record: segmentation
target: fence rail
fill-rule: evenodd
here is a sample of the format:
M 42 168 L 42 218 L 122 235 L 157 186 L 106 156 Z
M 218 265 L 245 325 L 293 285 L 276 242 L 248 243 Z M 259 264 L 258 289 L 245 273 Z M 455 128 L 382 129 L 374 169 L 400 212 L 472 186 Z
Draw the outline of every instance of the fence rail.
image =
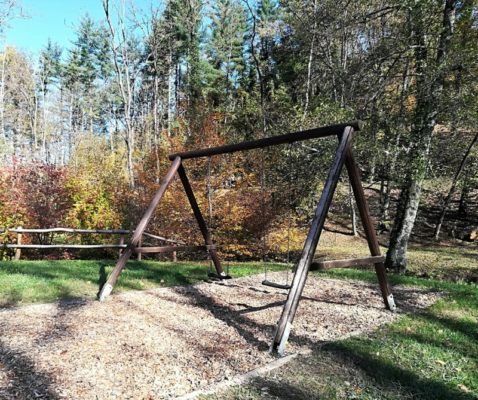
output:
M 125 244 L 104 244 L 84 245 L 62 244 L 45 245 L 39 244 L 3 244 L 2 247 L 8 249 L 85 249 L 118 248 L 125 248 L 128 246 Z
M 49 228 L 28 228 L 18 227 L 12 228 L 0 229 L 0 234 L 16 233 L 17 237 L 17 243 L 0 243 L 0 249 L 15 249 L 15 260 L 19 260 L 21 256 L 21 249 L 109 249 L 114 248 L 119 249 L 120 252 L 128 246 L 125 243 L 125 235 L 131 234 L 134 231 L 121 229 L 78 229 L 61 227 Z M 32 234 L 55 233 L 86 234 L 120 235 L 120 242 L 117 244 L 85 244 L 81 245 L 77 244 L 22 244 L 23 234 Z M 170 239 L 165 237 L 146 232 L 142 235 L 148 238 L 175 245 L 176 246 L 182 246 L 186 244 L 183 241 Z M 176 253 L 174 250 L 173 255 L 173 260 L 176 261 Z M 138 253 L 138 259 L 141 259 L 141 253 Z
M 134 231 L 120 229 L 114 230 L 103 230 L 81 229 L 65 228 L 59 227 L 57 228 L 35 229 L 29 228 L 14 228 L 0 229 L 0 234 L 11 232 L 14 233 L 65 233 L 88 234 L 105 234 L 124 235 L 132 233 Z M 178 240 L 169 239 L 161 236 L 155 235 L 144 231 L 143 235 L 150 238 L 159 240 L 170 243 L 177 244 L 185 244 L 185 242 Z

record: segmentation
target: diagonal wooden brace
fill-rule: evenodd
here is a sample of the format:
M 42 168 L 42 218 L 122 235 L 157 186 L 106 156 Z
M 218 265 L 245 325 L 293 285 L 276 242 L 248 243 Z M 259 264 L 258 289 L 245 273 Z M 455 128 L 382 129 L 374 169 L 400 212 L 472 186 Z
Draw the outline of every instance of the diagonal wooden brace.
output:
M 178 170 L 178 173 L 185 190 L 187 196 L 198 224 L 203 237 L 207 246 L 210 246 L 209 254 L 214 264 L 219 279 L 226 279 L 230 278 L 223 270 L 221 263 L 216 250 L 213 245 L 212 237 L 205 221 L 203 217 L 198 204 L 192 188 L 183 165 L 181 165 Z
M 340 175 L 345 159 L 346 152 L 349 148 L 353 132 L 353 127 L 346 127 L 342 133 L 339 145 L 332 165 L 327 178 L 325 186 L 316 209 L 314 217 L 303 248 L 302 254 L 297 266 L 288 296 L 278 323 L 271 349 L 273 353 L 283 355 L 297 309 L 299 301 L 303 291 L 311 263 L 316 250 L 325 221 Z
M 104 301 L 110 294 L 120 274 L 134 251 L 134 248 L 138 247 L 143 234 L 166 190 L 170 184 L 179 168 L 181 165 L 181 158 L 176 156 L 169 170 L 152 200 L 136 228 L 128 245 L 117 262 L 113 270 L 110 274 L 106 282 L 103 286 L 98 296 L 100 301 Z
M 346 153 L 345 163 L 354 194 L 356 202 L 371 255 L 374 256 L 381 256 L 381 252 L 375 229 L 373 220 L 370 214 L 369 208 L 361 182 L 360 173 L 359 169 L 356 163 L 351 148 Z M 375 263 L 374 264 L 382 295 L 386 308 L 392 311 L 395 311 L 396 307 L 391 289 L 387 280 L 385 267 L 383 262 Z

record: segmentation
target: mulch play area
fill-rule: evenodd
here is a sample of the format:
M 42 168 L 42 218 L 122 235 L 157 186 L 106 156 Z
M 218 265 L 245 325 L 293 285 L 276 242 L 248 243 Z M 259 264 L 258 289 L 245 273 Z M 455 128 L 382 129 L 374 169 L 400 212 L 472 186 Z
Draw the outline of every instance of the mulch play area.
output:
M 257 275 L 213 284 L 208 283 L 115 294 L 105 304 L 95 301 L 73 300 L 0 310 L 0 399 L 170 399 L 233 377 L 269 363 L 273 358 L 267 353 L 287 292 L 261 285 L 262 276 Z M 440 295 L 416 288 L 394 287 L 394 295 L 400 311 L 395 315 L 385 310 L 378 286 L 355 281 L 346 281 L 310 276 L 301 301 L 287 348 L 288 352 L 306 351 L 319 343 L 370 330 L 395 319 L 401 312 L 413 312 L 432 304 Z M 270 278 L 279 281 L 284 278 L 282 273 L 271 273 Z

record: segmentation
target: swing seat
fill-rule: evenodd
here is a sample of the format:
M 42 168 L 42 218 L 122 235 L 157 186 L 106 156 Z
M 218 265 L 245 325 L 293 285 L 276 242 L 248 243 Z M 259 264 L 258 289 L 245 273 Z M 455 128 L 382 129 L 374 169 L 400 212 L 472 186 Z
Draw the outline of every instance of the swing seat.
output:
M 262 285 L 280 289 L 289 290 L 291 287 L 291 285 L 285 284 L 276 283 L 268 280 L 263 280 L 262 283 Z
M 232 276 L 229 275 L 223 272 L 222 274 L 212 273 L 214 272 L 209 272 L 208 275 L 208 277 L 214 280 L 223 280 L 232 279 Z

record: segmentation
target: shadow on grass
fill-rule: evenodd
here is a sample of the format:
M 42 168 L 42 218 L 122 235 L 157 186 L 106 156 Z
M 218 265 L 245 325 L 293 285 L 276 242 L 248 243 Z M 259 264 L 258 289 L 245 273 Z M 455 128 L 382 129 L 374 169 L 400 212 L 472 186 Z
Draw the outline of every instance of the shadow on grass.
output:
M 478 246 L 473 245 L 469 246 L 458 245 L 453 247 L 447 246 L 440 246 L 434 245 L 417 247 L 413 247 L 411 254 L 410 259 L 413 260 L 414 252 L 432 254 L 442 257 L 446 257 L 449 262 L 445 265 L 450 272 L 455 270 L 460 271 L 470 269 L 472 269 L 472 264 L 467 263 L 468 259 L 472 261 L 478 261 Z M 465 263 L 469 265 L 469 268 L 465 268 L 458 266 L 452 266 L 454 265 L 449 263 L 452 261 L 458 261 L 461 257 Z M 443 268 L 437 268 L 437 270 L 445 269 Z
M 461 391 L 438 380 L 421 377 L 416 373 L 412 371 L 378 358 L 363 349 L 363 346 L 355 345 L 346 342 L 329 343 L 317 349 L 305 359 L 301 356 L 279 372 L 253 379 L 251 383 L 261 394 L 261 398 L 305 400 L 324 398 L 389 398 L 400 399 L 469 400 L 476 399 L 474 394 Z M 355 389 L 359 389 L 364 394 L 357 396 Z
M 452 348 L 461 352 L 464 356 L 478 359 L 478 354 L 474 354 L 472 349 L 469 344 L 469 342 L 475 343 L 478 349 L 478 322 L 459 320 L 441 316 L 437 316 L 429 312 L 425 312 L 420 314 L 417 318 L 423 318 L 429 323 L 440 326 L 445 329 L 458 333 L 466 337 L 466 342 L 460 343 L 457 337 L 453 342 Z M 424 336 L 426 335 L 414 334 L 414 338 L 419 342 L 434 345 L 442 348 L 447 346 L 443 342 L 435 338 Z
M 0 387 L 0 398 L 5 399 L 14 399 L 18 400 L 35 399 L 49 399 L 54 400 L 60 398 L 51 387 L 52 377 L 45 373 L 39 372 L 36 368 L 35 363 L 25 355 L 18 351 L 11 349 L 0 340 L 0 363 L 6 370 L 10 383 L 8 386 Z
M 101 292 L 101 290 L 106 282 L 108 277 L 108 275 L 106 272 L 106 268 L 104 264 L 101 264 L 99 268 L 98 290 L 96 297 L 98 300 Z
M 2 300 L 0 302 L 0 307 L 3 308 L 13 307 L 20 303 L 23 299 L 23 295 L 21 291 L 17 288 L 11 288 L 6 295 L 4 295 Z
M 23 302 L 28 303 L 40 299 L 45 302 L 61 299 L 84 298 L 94 298 L 96 293 L 95 288 L 97 282 L 97 288 L 101 288 L 107 279 L 109 269 L 113 268 L 114 262 L 107 260 L 99 261 L 72 261 L 68 262 L 56 261 L 31 262 L 27 261 L 4 263 L 0 263 L 4 275 L 14 283 L 18 276 L 22 283 L 22 287 L 14 288 L 0 287 L 1 307 L 13 307 Z M 187 285 L 201 280 L 206 277 L 206 269 L 203 265 L 180 263 L 176 264 L 168 263 L 140 262 L 132 261 L 124 268 L 117 285 L 117 289 L 136 290 L 145 289 L 145 283 L 148 288 L 158 286 Z M 85 294 L 85 290 L 91 290 L 91 294 Z M 77 291 L 74 281 L 82 283 L 77 285 Z
M 261 391 L 261 399 L 264 395 L 267 398 L 272 398 L 278 400 L 311 400 L 317 397 L 311 397 L 311 392 L 303 388 L 299 387 L 299 385 L 292 385 L 289 383 L 284 381 L 280 381 L 270 380 L 266 378 L 255 378 L 252 383 L 257 389 Z
M 414 372 L 377 358 L 357 346 L 350 345 L 346 342 L 339 342 L 325 345 L 322 350 L 328 353 L 328 356 L 333 359 L 337 359 L 347 364 L 352 364 L 354 369 L 358 368 L 372 381 L 385 390 L 394 393 L 400 391 L 403 396 L 407 398 L 410 396 L 417 399 L 428 399 L 445 400 L 454 399 L 471 400 L 477 398 L 472 394 L 462 392 L 447 385 L 439 381 L 418 376 Z

